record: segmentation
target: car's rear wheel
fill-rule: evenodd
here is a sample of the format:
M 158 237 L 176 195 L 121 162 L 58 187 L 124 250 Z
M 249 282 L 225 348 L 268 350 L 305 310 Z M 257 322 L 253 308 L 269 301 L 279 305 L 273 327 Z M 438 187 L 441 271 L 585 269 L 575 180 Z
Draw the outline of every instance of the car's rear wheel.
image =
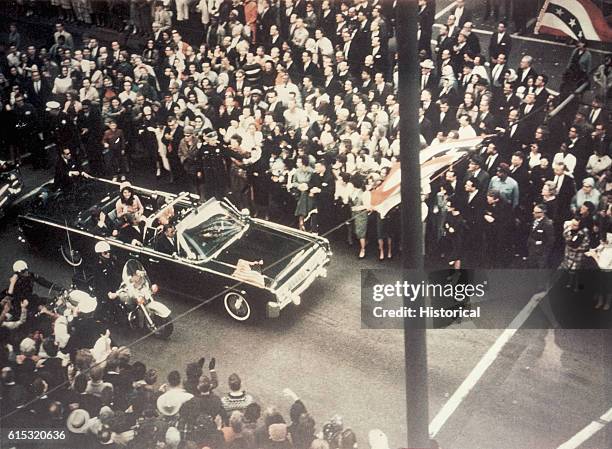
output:
M 242 322 L 255 321 L 258 314 L 253 304 L 247 299 L 245 295 L 239 292 L 231 291 L 224 296 L 224 306 L 226 311 L 232 319 Z
M 72 250 L 66 242 L 60 246 L 60 252 L 64 261 L 73 267 L 77 267 L 81 265 L 83 261 L 81 254 L 77 251 L 73 249 Z

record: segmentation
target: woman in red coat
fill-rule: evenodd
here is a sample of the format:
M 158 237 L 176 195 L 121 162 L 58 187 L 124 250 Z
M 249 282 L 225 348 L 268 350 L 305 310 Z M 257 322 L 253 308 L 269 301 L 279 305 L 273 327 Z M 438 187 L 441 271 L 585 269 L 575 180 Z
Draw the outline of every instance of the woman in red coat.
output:
M 244 10 L 246 25 L 250 28 L 251 38 L 251 43 L 256 43 L 256 35 L 258 12 L 257 4 L 256 0 L 244 0 Z

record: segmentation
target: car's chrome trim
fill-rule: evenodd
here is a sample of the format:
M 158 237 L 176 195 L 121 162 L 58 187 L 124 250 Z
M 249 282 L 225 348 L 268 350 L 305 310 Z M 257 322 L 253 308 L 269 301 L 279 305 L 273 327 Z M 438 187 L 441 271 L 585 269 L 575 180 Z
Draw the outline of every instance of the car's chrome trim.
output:
M 262 287 L 258 285 L 209 268 L 206 266 L 198 264 L 197 261 L 189 262 L 180 257 L 174 258 L 167 254 L 158 252 L 146 247 L 141 247 L 130 245 L 113 238 L 106 238 L 92 234 L 82 230 L 50 221 L 38 218 L 28 215 L 20 215 L 19 217 L 24 219 L 51 226 L 67 231 L 89 237 L 96 240 L 105 241 L 111 245 L 115 246 L 135 252 L 162 258 L 169 261 L 185 266 L 196 268 L 201 271 L 214 274 L 226 278 L 261 289 L 271 291 L 269 287 Z

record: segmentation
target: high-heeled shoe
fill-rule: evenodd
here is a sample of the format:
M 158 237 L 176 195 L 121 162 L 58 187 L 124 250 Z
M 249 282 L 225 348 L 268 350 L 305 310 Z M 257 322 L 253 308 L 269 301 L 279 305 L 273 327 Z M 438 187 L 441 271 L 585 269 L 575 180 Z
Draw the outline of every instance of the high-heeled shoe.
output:
M 385 260 L 385 256 L 384 251 L 382 251 L 379 253 L 379 257 L 378 259 L 379 261 L 383 261 Z
M 359 254 L 358 258 L 360 259 L 364 259 L 366 254 L 365 251 L 365 249 L 361 249 L 359 253 Z
M 392 258 L 393 260 L 393 255 L 390 251 L 387 255 L 387 259 L 391 260 Z

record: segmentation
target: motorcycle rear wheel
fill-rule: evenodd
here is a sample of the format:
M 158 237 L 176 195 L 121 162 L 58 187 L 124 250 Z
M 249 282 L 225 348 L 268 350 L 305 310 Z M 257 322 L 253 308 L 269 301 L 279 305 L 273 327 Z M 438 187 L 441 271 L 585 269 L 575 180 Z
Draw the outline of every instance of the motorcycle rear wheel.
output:
M 163 318 L 158 316 L 151 316 L 152 319 L 155 325 L 155 329 L 151 329 L 156 337 L 162 339 L 168 339 L 173 332 L 173 324 L 171 321 L 170 317 Z

